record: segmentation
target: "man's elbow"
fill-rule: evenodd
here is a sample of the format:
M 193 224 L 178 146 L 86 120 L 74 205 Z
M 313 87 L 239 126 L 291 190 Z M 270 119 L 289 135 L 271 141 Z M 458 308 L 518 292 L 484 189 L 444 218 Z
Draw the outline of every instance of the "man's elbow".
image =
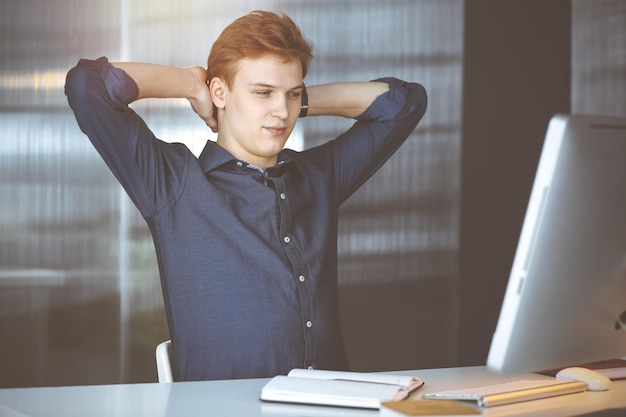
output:
M 409 89 L 410 87 L 410 92 L 409 96 L 412 103 L 411 108 L 411 112 L 418 121 L 422 119 L 426 111 L 428 103 L 428 96 L 426 90 L 424 86 L 418 83 L 411 83 Z
M 77 65 L 69 70 L 66 76 L 64 93 L 65 92 L 71 107 L 73 103 L 79 102 L 84 99 L 88 90 L 88 76 L 87 71 L 84 67 Z

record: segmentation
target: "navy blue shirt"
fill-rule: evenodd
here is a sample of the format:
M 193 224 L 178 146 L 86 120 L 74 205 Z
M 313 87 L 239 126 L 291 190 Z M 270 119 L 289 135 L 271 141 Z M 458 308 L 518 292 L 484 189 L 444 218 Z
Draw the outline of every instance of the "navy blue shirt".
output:
M 81 60 L 67 75 L 66 94 L 81 129 L 89 138 L 146 220 L 152 233 L 159 265 L 167 319 L 174 350 L 177 377 L 181 380 L 221 379 L 267 377 L 285 373 L 294 368 L 348 369 L 338 313 L 337 286 L 337 231 L 339 206 L 351 195 L 397 150 L 414 129 L 426 110 L 426 93 L 421 85 L 390 78 L 381 79 L 389 84 L 390 90 L 378 97 L 349 130 L 325 144 L 300 152 L 285 149 L 278 155 L 278 165 L 263 171 L 233 157 L 214 142 L 209 141 L 198 159 L 182 144 L 172 144 L 158 140 L 144 122 L 128 105 L 138 97 L 138 86 L 125 72 L 110 65 L 106 57 L 95 60 Z

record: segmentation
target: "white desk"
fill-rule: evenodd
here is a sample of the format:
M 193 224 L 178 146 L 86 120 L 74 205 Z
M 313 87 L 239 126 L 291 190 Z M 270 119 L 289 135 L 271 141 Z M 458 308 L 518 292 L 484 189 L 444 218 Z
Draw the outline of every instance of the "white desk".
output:
M 143 416 L 158 417 L 173 416 L 262 417 L 358 417 L 378 416 L 378 411 L 327 407 L 264 403 L 259 400 L 261 389 L 268 379 L 194 382 L 167 384 L 139 384 L 45 388 L 0 389 L 0 417 L 7 417 L 88 417 L 110 416 L 115 417 L 139 417 Z M 587 392 L 484 409 L 484 416 L 571 416 L 611 408 L 623 408 L 622 412 L 626 417 L 626 381 L 615 381 L 608 392 Z M 500 382 L 506 379 L 489 373 L 482 367 L 467 367 L 398 372 L 404 374 L 418 375 L 427 383 L 414 395 L 418 397 L 423 393 Z

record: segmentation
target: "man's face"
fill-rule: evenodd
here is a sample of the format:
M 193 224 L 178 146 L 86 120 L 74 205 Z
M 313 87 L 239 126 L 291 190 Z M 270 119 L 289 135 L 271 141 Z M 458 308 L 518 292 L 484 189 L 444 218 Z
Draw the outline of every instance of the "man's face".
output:
M 237 73 L 234 78 L 232 88 L 225 87 L 223 116 L 219 122 L 218 144 L 224 148 L 237 158 L 262 168 L 273 166 L 277 163 L 277 155 L 283 148 L 299 116 L 303 84 L 301 63 L 295 60 L 285 62 L 273 56 L 269 55 L 256 59 L 245 58 L 239 62 Z

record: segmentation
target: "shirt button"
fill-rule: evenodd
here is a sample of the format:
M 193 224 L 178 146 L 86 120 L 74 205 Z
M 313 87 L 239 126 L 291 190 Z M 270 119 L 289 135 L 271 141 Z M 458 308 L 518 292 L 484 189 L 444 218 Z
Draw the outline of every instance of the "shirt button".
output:
M 290 238 L 289 236 L 285 236 L 283 239 L 285 243 L 289 243 L 290 242 Z
M 300 282 L 305 282 L 305 278 L 306 279 L 304 275 L 300 275 L 298 278 Z
M 280 197 L 283 201 L 284 200 L 286 199 L 286 194 L 284 193 L 280 193 Z
M 311 321 L 307 321 L 306 323 L 306 327 L 309 328 L 313 327 L 312 326 L 312 322 Z
M 236 164 L 238 167 L 242 167 L 243 165 L 244 164 L 240 161 L 237 161 Z

